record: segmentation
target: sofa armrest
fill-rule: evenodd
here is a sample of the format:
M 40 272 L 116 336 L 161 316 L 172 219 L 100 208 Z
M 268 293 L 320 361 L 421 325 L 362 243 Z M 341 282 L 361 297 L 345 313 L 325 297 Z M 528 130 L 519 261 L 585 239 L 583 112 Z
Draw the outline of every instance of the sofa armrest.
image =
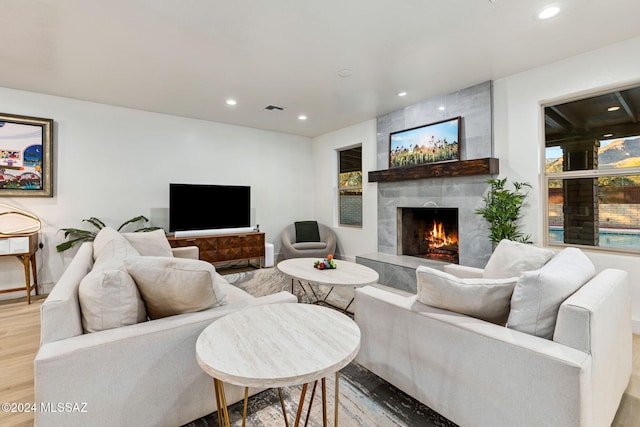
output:
M 172 248 L 172 250 L 174 257 L 181 258 L 199 259 L 199 247 L 195 246 L 188 246 L 184 247 Z
M 444 271 L 457 277 L 462 278 L 482 278 L 484 270 L 479 268 L 454 264 L 446 264 L 444 267 Z
M 631 342 L 631 319 L 630 292 L 628 282 L 628 275 L 625 271 L 614 269 L 606 269 L 597 275 L 562 303 L 560 307 L 553 340 L 588 353 L 597 352 L 595 346 L 601 344 L 596 340 L 606 338 L 624 336 L 624 342 Z M 617 352 L 623 349 L 620 345 L 613 345 Z M 603 336 L 595 336 L 596 332 Z
M 564 302 L 560 307 L 553 339 L 557 342 L 583 351 L 592 355 L 592 391 L 593 401 L 599 403 L 594 409 L 594 425 L 609 425 L 630 379 L 632 368 L 632 321 L 628 272 L 616 269 L 605 269 L 584 285 Z
M 93 242 L 83 242 L 79 249 L 43 303 L 40 308 L 41 331 L 40 336 L 40 345 L 83 334 L 80 308 L 78 296 L 78 288 L 81 281 L 91 270 L 93 265 Z
M 189 413 L 205 415 L 216 410 L 211 378 L 196 364 L 195 343 L 201 332 L 215 320 L 229 313 L 254 305 L 281 303 L 298 303 L 295 296 L 285 291 L 259 298 L 251 298 L 199 312 L 173 316 L 110 330 L 86 334 L 42 345 L 34 361 L 35 389 L 35 402 L 69 402 L 86 403 L 86 413 L 63 414 L 37 411 L 36 425 L 48 426 L 167 425 L 183 425 L 191 421 Z M 224 388 L 229 404 L 244 397 L 242 388 L 230 386 Z M 162 402 L 162 408 L 158 408 L 157 402 Z

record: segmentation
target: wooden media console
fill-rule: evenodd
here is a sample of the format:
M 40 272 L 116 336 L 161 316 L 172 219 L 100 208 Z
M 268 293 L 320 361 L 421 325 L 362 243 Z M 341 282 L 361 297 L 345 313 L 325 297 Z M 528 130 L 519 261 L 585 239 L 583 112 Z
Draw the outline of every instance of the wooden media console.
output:
M 199 249 L 199 259 L 209 262 L 213 264 L 245 260 L 259 259 L 261 268 L 265 255 L 265 234 L 262 232 L 250 232 L 246 233 L 239 233 L 184 237 L 179 237 L 169 236 L 168 239 L 172 248 L 191 246 L 197 246 Z

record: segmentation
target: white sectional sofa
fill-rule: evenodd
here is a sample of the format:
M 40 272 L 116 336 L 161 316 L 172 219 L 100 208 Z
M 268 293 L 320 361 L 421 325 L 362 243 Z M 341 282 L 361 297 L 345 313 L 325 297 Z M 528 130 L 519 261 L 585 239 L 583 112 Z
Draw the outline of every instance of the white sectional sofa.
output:
M 599 427 L 610 426 L 631 375 L 632 345 L 630 294 L 626 271 L 608 269 L 600 272 L 560 304 L 551 340 L 446 309 L 433 307 L 419 301 L 419 296 L 378 285 L 357 289 L 355 299 L 355 319 L 362 332 L 361 349 L 356 359 L 358 363 L 457 424 L 467 427 L 476 426 L 498 427 L 503 426 L 590 426 Z M 469 277 L 482 277 L 483 270 L 452 265 L 438 274 L 458 273 Z
M 217 319 L 231 312 L 255 305 L 298 301 L 294 296 L 286 292 L 256 298 L 222 280 L 220 286 L 226 297 L 226 304 L 201 311 L 176 315 L 91 333 L 83 333 L 83 319 L 78 289 L 82 280 L 92 269 L 94 252 L 92 243 L 84 243 L 41 307 L 41 347 L 35 359 L 35 397 L 38 407 L 42 404 L 51 409 L 47 412 L 40 410 L 35 414 L 36 425 L 44 427 L 61 426 L 180 426 L 216 410 L 212 379 L 196 364 L 195 343 L 202 330 Z M 232 386 L 225 386 L 228 403 L 240 400 L 243 396 L 243 389 Z M 173 251 L 178 255 L 198 258 L 197 249 L 181 248 Z M 252 395 L 260 390 L 251 390 Z

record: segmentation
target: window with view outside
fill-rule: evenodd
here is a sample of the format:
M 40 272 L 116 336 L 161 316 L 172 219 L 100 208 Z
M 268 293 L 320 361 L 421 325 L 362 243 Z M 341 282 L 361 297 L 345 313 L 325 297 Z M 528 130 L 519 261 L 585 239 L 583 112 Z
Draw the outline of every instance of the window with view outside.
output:
M 640 106 L 640 88 L 632 88 L 562 104 L 545 107 L 545 132 L 546 158 L 545 179 L 548 192 L 547 215 L 549 228 L 547 242 L 551 244 L 587 245 L 605 249 L 640 251 L 640 116 L 637 111 Z
M 338 152 L 339 171 L 338 184 L 339 221 L 340 225 L 362 226 L 362 148 L 359 146 L 353 148 L 345 149 Z

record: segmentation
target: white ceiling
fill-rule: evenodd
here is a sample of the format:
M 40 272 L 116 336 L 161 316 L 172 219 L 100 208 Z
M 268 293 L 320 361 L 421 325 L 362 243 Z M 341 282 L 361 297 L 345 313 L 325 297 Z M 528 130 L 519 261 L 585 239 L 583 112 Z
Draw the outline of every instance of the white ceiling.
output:
M 640 0 L 352 0 L 1 0 L 0 27 L 0 86 L 156 112 L 215 121 L 313 137 L 437 96 L 488 80 L 492 80 L 640 35 Z M 544 22 L 533 19 L 536 12 L 551 1 L 564 8 L 558 16 Z M 287 108 L 283 111 L 264 111 L 269 104 Z M 339 77 L 338 71 L 346 68 L 352 71 L 351 77 Z M 231 96 L 239 103 L 231 108 L 224 103 Z M 403 99 L 395 95 L 403 89 L 409 93 Z M 298 114 L 308 115 L 308 121 L 298 121 Z

